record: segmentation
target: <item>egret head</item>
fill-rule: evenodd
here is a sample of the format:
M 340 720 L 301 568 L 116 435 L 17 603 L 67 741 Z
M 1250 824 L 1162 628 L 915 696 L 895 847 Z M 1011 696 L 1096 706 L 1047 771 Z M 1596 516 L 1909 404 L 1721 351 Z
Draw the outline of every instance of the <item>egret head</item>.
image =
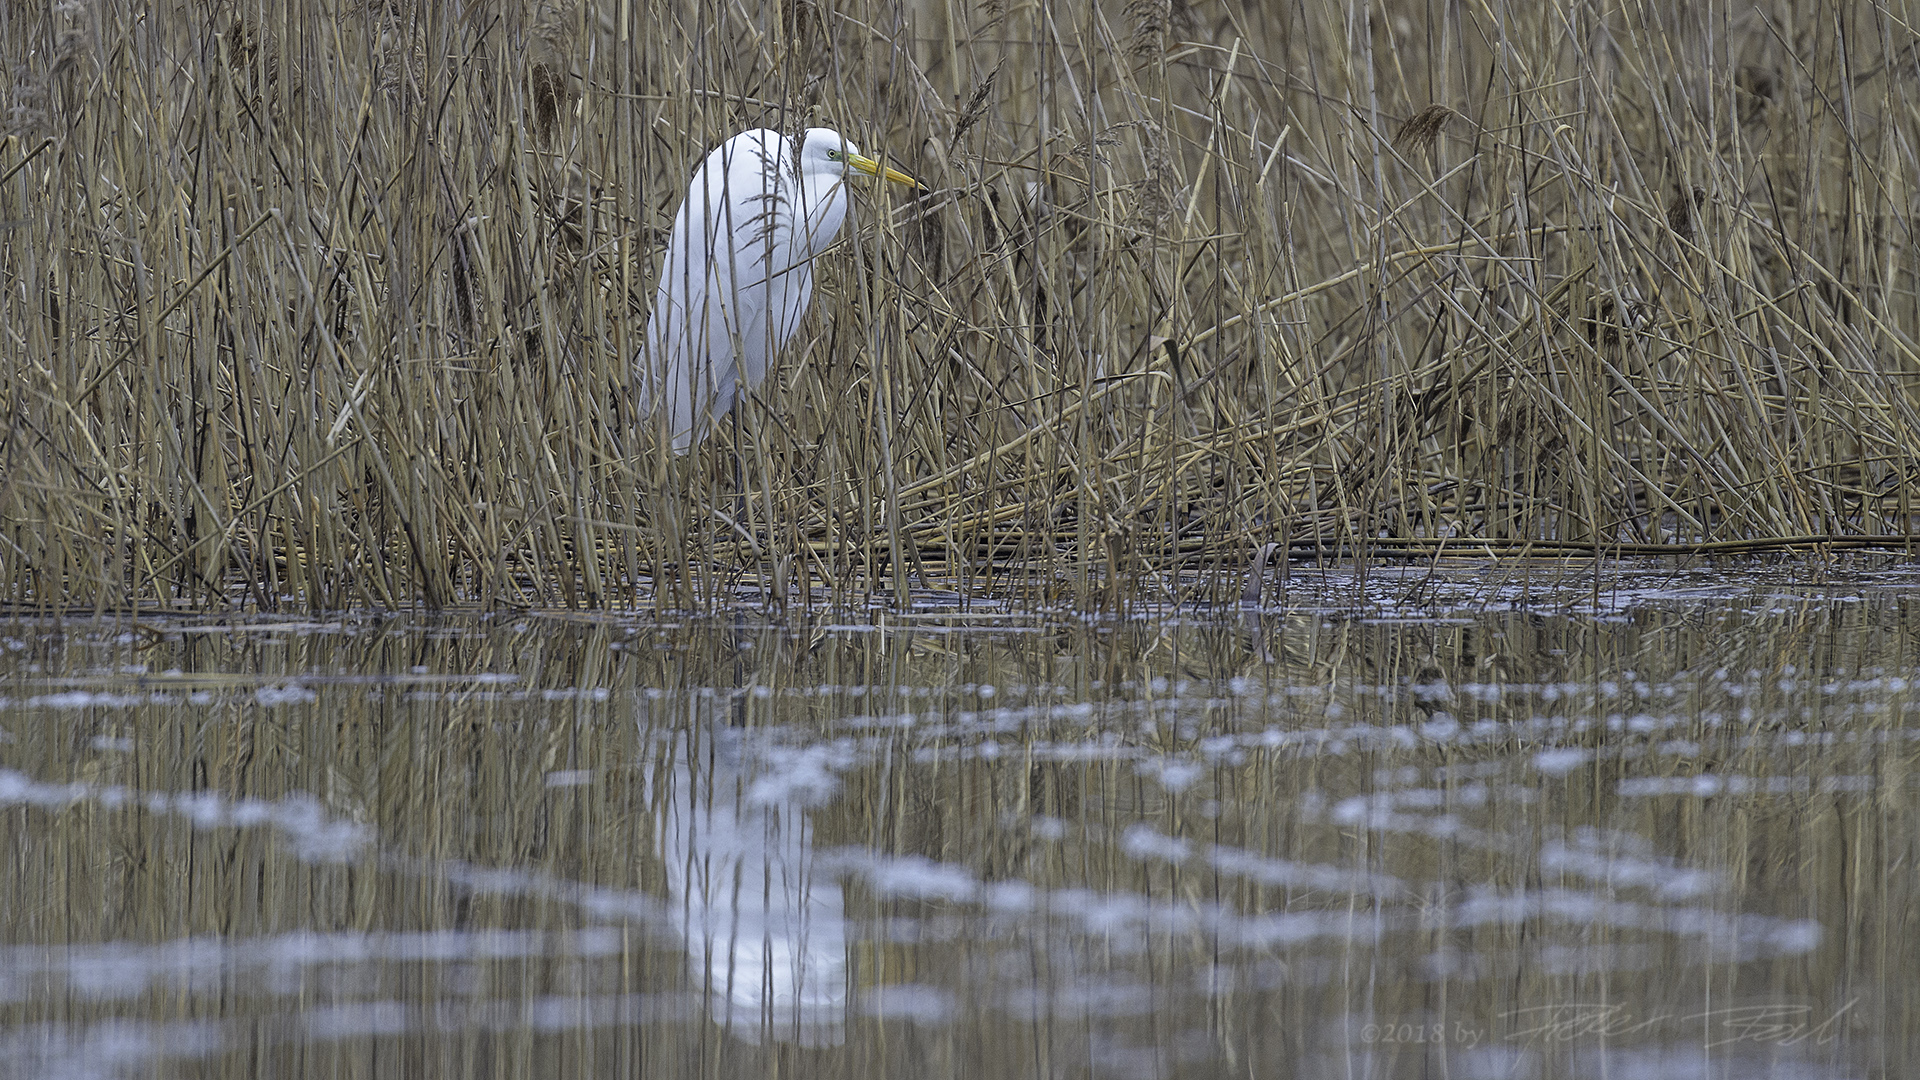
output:
M 798 171 L 802 177 L 824 175 L 837 179 L 851 172 L 858 172 L 918 188 L 921 184 L 912 177 L 863 155 L 854 144 L 835 131 L 823 128 L 808 128 L 804 134 L 798 156 Z

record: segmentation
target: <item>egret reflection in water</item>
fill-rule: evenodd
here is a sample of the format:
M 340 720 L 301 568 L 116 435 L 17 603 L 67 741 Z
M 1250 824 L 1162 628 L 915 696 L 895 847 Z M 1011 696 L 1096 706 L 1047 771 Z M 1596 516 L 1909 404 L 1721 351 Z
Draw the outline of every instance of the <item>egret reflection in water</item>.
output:
M 842 884 L 826 870 L 816 868 L 803 790 L 771 782 L 757 762 L 750 734 L 727 726 L 704 734 L 698 724 L 681 727 L 646 764 L 647 795 L 659 816 L 655 847 L 666 868 L 670 911 L 686 947 L 688 973 L 697 992 L 704 992 L 712 1019 L 734 1037 L 757 1045 L 763 1038 L 811 1047 L 837 1046 L 844 1040 L 848 992 L 847 941 Z

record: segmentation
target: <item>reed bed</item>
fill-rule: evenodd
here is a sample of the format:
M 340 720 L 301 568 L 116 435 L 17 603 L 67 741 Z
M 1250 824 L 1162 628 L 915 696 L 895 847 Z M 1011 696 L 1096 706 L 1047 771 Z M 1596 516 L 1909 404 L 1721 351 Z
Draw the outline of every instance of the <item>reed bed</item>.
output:
M 1088 607 L 1238 595 L 1256 558 L 1739 552 L 1909 546 L 1920 437 L 1914 216 L 1920 135 L 1920 6 L 1906 0 L 1748 3 L 1420 2 L 1242 4 L 812 0 L 585 5 L 101 0 L 0 7 L 0 55 L 12 77 L 0 164 L 0 600 L 17 608 L 528 606 L 850 603 L 926 587 Z M 679 460 L 646 439 L 632 371 L 661 248 L 693 163 L 744 127 L 828 125 L 928 182 L 930 194 L 860 190 L 843 243 L 821 259 L 813 313 L 767 384 L 706 444 Z

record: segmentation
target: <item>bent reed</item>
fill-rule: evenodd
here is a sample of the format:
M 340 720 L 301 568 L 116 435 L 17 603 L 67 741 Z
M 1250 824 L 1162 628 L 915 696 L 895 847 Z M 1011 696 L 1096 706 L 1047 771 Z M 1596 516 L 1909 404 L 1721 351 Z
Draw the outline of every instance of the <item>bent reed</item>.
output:
M 1920 11 L 1912 0 L 1598 5 L 1583 0 L 1260 4 L 805 0 L 609 4 L 100 0 L 0 7 L 0 57 L 13 77 L 0 154 L 0 599 L 16 610 L 644 605 L 694 611 L 741 601 L 841 605 L 926 587 L 1085 607 L 1234 597 L 1255 558 L 1680 553 L 1908 546 L 1920 436 L 1914 220 L 1920 139 Z M 766 384 L 697 452 L 681 460 L 645 440 L 632 369 L 665 236 L 694 163 L 733 132 L 828 125 L 929 184 L 931 195 L 857 190 L 845 236 L 820 262 L 814 310 Z

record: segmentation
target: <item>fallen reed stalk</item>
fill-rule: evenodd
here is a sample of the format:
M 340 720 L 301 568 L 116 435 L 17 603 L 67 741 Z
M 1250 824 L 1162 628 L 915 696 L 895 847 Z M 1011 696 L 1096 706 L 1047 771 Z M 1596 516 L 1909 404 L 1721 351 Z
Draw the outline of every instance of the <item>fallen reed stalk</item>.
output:
M 915 2 L 460 6 L 224 0 L 154 6 L 103 2 L 0 9 L 0 55 L 15 74 L 0 155 L 0 600 L 15 608 L 541 606 L 855 603 L 920 587 L 997 591 L 1090 607 L 1196 593 L 1230 599 L 1264 546 L 1367 560 L 1438 552 L 1668 554 L 1910 548 L 1920 431 L 1913 215 L 1920 135 L 1913 4 L 1663 6 L 1346 4 L 1251 10 L 1135 3 L 1116 24 L 1098 6 Z M 698 156 L 743 127 L 832 125 L 935 185 L 927 197 L 858 192 L 848 237 L 822 260 L 814 313 L 768 382 L 698 452 L 679 460 L 644 439 L 630 370 L 666 230 Z

